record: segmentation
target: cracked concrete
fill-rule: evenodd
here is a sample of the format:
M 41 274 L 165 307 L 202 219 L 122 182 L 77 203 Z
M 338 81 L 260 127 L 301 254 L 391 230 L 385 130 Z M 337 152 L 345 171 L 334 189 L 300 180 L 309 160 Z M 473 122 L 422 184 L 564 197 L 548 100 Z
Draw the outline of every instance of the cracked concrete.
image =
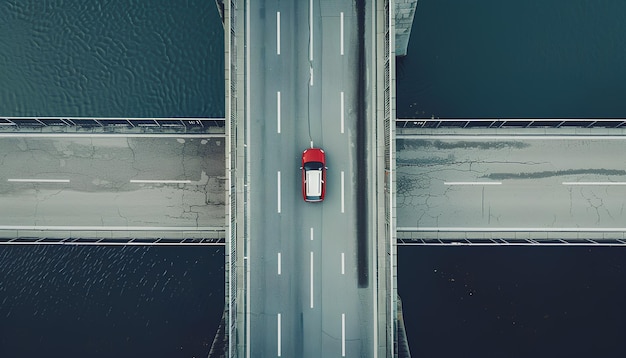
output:
M 572 186 L 562 182 L 626 182 L 626 162 L 622 154 L 626 141 L 626 137 L 608 140 L 604 137 L 579 139 L 572 137 L 545 139 L 509 138 L 501 141 L 493 137 L 484 138 L 479 136 L 469 139 L 427 139 L 416 137 L 416 139 L 398 139 L 397 144 L 397 225 L 412 227 L 516 227 L 539 228 L 571 227 L 602 228 L 626 227 L 624 204 L 626 200 L 626 185 Z M 444 182 L 480 182 L 501 181 L 502 185 L 445 185 Z
M 2 201 L 0 208 L 0 226 L 46 225 L 51 226 L 174 226 L 188 227 L 205 226 L 224 226 L 224 190 L 225 181 L 224 148 L 220 141 L 210 138 L 189 138 L 179 141 L 175 138 L 64 138 L 3 138 L 0 142 L 0 162 L 2 166 L 0 173 L 0 194 Z M 130 179 L 155 180 L 188 180 L 192 182 L 183 184 L 145 184 L 131 183 Z M 9 182 L 8 179 L 69 179 L 70 183 L 29 183 Z

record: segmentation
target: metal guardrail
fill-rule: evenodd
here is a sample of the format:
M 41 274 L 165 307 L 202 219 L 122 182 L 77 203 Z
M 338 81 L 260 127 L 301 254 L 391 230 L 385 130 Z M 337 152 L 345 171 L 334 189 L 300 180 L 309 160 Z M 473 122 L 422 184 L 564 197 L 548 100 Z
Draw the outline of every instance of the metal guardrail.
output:
M 194 128 L 225 127 L 225 118 L 99 118 L 77 117 L 0 117 L 0 127 L 31 128 L 73 126 L 90 128 L 105 127 L 150 128 L 148 127 L 180 128 L 189 129 Z
M 191 245 L 212 246 L 224 246 L 225 242 L 224 238 L 169 238 L 165 237 L 148 239 L 150 238 L 138 239 L 124 238 L 67 238 L 31 237 L 20 237 L 18 238 L 6 239 L 0 238 L 0 246 L 7 245 L 84 245 L 113 246 L 187 246 Z
M 439 246 L 446 245 L 504 246 L 511 245 L 529 245 L 534 246 L 538 245 L 559 246 L 626 246 L 626 229 L 559 228 L 531 229 L 518 228 L 485 230 L 465 230 L 431 229 L 417 230 L 413 228 L 399 227 L 397 235 L 398 245 L 435 245 Z
M 443 128 L 553 128 L 568 127 L 591 128 L 626 128 L 626 119 L 520 119 L 446 119 L 433 118 L 429 119 L 396 119 L 396 128 L 408 129 L 413 128 L 417 129 L 422 128 L 432 129 Z
M 245 157 L 239 157 L 238 146 L 243 130 L 239 131 L 238 120 L 243 118 L 242 112 L 244 107 L 238 97 L 238 91 L 243 84 L 241 80 L 239 71 L 243 69 L 241 51 L 243 39 L 237 35 L 243 33 L 243 20 L 241 2 L 234 0 L 227 0 L 222 2 L 225 43 L 225 83 L 226 119 L 225 123 L 226 145 L 226 174 L 228 178 L 226 196 L 226 220 L 227 226 L 225 268 L 225 285 L 226 291 L 225 318 L 226 334 L 228 343 L 219 356 L 233 358 L 238 357 L 242 343 L 239 339 L 244 339 L 245 329 L 241 329 L 241 323 L 244 319 L 241 311 L 245 304 L 240 289 L 244 279 L 242 272 L 242 263 L 238 260 L 242 250 L 241 244 L 245 229 L 244 204 L 243 185 L 236 180 L 243 177 L 242 165 L 245 161 Z
M 398 337 L 397 272 L 396 208 L 396 176 L 395 130 L 394 121 L 396 117 L 395 71 L 396 51 L 395 40 L 396 36 L 395 25 L 395 1 L 385 0 L 382 11 L 383 35 L 384 70 L 382 78 L 383 86 L 383 96 L 384 146 L 384 200 L 385 216 L 384 225 L 385 229 L 384 248 L 379 246 L 379 260 L 384 260 L 384 287 L 387 299 L 385 310 L 386 332 L 386 357 L 397 357 L 399 349 L 398 344 Z M 381 254 L 384 254 L 384 259 L 380 258 Z
M 29 227 L 4 227 L 0 229 L 0 245 L 38 245 L 42 244 L 49 245 L 69 244 L 74 245 L 196 245 L 225 245 L 225 227 L 204 227 L 200 228 L 180 227 L 145 228 L 141 227 L 103 227 L 99 228 L 91 227 L 37 226 Z

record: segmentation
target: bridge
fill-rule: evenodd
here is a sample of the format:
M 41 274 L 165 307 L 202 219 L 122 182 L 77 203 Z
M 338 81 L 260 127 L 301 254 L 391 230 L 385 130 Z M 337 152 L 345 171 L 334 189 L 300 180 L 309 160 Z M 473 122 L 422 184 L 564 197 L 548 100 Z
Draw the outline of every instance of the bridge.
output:
M 300 357 L 339 356 L 393 356 L 396 336 L 396 315 L 393 225 L 393 156 L 392 145 L 393 119 L 392 53 L 393 29 L 389 27 L 389 4 L 382 2 L 324 1 L 287 3 L 275 1 L 257 2 L 230 1 L 225 6 L 226 49 L 229 67 L 226 72 L 227 103 L 226 134 L 230 142 L 227 163 L 230 178 L 227 244 L 227 271 L 229 356 L 296 356 Z M 299 172 L 301 152 L 308 147 L 323 147 L 328 157 L 327 199 L 322 204 L 306 204 L 301 198 Z

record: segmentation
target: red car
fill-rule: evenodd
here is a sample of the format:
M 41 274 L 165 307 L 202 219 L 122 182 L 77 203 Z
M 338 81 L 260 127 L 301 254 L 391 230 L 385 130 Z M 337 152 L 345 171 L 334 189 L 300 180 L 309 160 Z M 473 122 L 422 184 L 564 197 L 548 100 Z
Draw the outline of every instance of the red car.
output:
M 319 202 L 324 200 L 325 193 L 326 171 L 325 152 L 320 148 L 310 148 L 303 151 L 302 156 L 302 165 L 300 168 L 302 172 L 302 192 L 304 200 L 308 202 Z

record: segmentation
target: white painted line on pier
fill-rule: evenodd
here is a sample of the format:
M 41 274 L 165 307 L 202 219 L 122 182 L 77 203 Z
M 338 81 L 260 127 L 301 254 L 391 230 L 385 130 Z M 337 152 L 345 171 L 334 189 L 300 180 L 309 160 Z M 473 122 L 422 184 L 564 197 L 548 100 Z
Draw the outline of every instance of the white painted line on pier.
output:
M 586 186 L 619 186 L 626 185 L 626 182 L 562 182 L 562 185 L 567 185 Z
M 551 227 L 397 227 L 397 231 L 406 232 L 414 231 L 419 232 L 626 232 L 626 227 L 585 228 L 583 227 L 563 227 L 559 228 Z
M 278 275 L 281 275 L 281 254 L 282 253 L 278 252 L 277 257 L 278 266 L 277 271 L 278 271 Z
M 462 135 L 456 135 L 452 134 L 446 135 L 425 135 L 403 134 L 399 134 L 395 136 L 398 139 L 406 139 L 421 140 L 425 139 L 448 140 L 538 140 L 542 141 L 557 140 L 622 140 L 622 141 L 626 140 L 626 136 L 622 135 L 542 135 Z
M 177 227 L 175 226 L 168 226 L 164 227 L 158 226 L 70 226 L 28 225 L 0 225 L 0 230 L 20 230 L 43 231 L 130 231 L 153 232 L 151 231 L 161 232 L 165 231 L 170 232 L 179 232 L 190 231 L 197 232 L 222 230 L 224 227 L 206 227 L 184 226 Z
M 310 229 L 310 240 L 313 241 L 314 237 L 314 230 L 312 226 Z
M 8 182 L 31 183 L 70 183 L 70 179 L 7 179 Z
M 344 275 L 345 273 L 345 253 L 342 252 L 341 255 L 341 274 Z
M 279 312 L 277 315 L 277 356 L 280 357 L 282 353 L 281 341 L 281 315 Z
M 280 213 L 281 213 L 281 173 L 279 170 L 277 173 L 277 212 Z
M 184 134 L 162 133 L 158 134 L 138 133 L 129 133 L 125 134 L 119 133 L 113 133 L 109 134 L 105 133 L 0 133 L 0 138 L 54 138 L 58 139 L 77 138 L 156 138 L 160 139 L 169 138 L 175 138 L 179 139 L 190 138 L 202 139 L 217 138 L 224 138 L 225 134 Z
M 280 12 L 277 12 L 277 18 L 276 16 L 277 26 L 277 54 L 280 55 Z
M 344 12 L 341 12 L 340 15 L 340 51 L 341 55 L 344 55 Z
M 340 94 L 340 107 L 341 130 L 342 135 L 344 132 L 344 94 L 343 90 Z
M 191 180 L 130 180 L 130 183 L 141 184 L 188 184 L 192 182 Z
M 344 171 L 341 171 L 341 213 L 344 213 L 345 211 L 345 206 L 344 208 L 345 203 L 344 186 L 345 182 L 344 181 Z
M 246 263 L 245 282 L 246 280 L 246 292 L 245 292 L 247 304 L 245 306 L 245 322 L 246 326 L 245 331 L 245 351 L 246 358 L 251 358 L 251 352 L 250 348 L 251 344 L 251 291 L 250 287 L 251 277 L 250 260 L 248 259 Z M 246 15 L 246 35 L 245 37 L 246 59 L 245 63 L 247 76 L 251 73 L 250 57 L 251 39 L 251 35 L 250 30 L 251 26 L 250 15 L 251 11 L 245 11 Z M 251 90 L 251 81 L 246 75 L 246 92 L 249 96 L 245 96 L 246 116 L 246 126 L 250 129 L 251 119 L 251 102 L 250 98 Z M 246 176 L 243 183 L 247 184 L 250 182 L 250 155 L 246 155 Z M 251 149 L 251 131 L 247 130 L 245 144 L 245 153 L 250 153 Z M 250 228 L 250 217 L 251 205 L 246 205 L 245 219 L 246 223 Z M 250 235 L 247 235 L 245 242 L 245 249 L 249 257 L 251 254 Z M 250 10 L 250 0 L 246 0 L 245 8 Z M 249 198 L 250 190 L 249 185 L 245 190 Z
M 313 270 L 314 268 L 314 264 L 313 259 L 314 261 L 314 255 L 312 250 L 310 253 L 310 308 L 314 308 L 314 274 Z
M 500 185 L 503 183 L 501 182 L 444 182 L 444 185 Z
M 199 242 L 161 242 L 157 241 L 153 242 L 140 242 L 126 241 L 122 240 L 117 242 L 105 241 L 82 242 L 78 241 L 22 241 L 18 242 L 14 241 L 12 242 L 0 241 L 0 246 L 5 245 L 7 246 L 12 245 L 20 245 L 24 246 L 31 245 L 46 245 L 79 246 L 191 246 L 225 246 L 225 243 Z
M 313 78 L 313 69 L 311 65 L 310 70 L 310 86 L 313 86 L 314 81 Z
M 281 134 L 281 93 L 279 90 L 277 93 L 277 133 Z
M 309 13 L 309 28 L 310 36 L 309 43 L 310 61 L 313 61 L 313 0 L 310 0 Z
M 341 339 L 342 345 L 342 357 L 345 357 L 345 313 L 342 313 L 341 320 L 341 333 L 342 337 Z

